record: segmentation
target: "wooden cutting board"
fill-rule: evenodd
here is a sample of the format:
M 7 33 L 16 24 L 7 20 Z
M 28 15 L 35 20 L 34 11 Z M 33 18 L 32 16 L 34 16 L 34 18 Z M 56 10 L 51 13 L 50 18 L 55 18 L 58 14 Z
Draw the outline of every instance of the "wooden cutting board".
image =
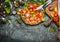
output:
M 51 4 L 46 7 L 46 12 L 48 16 L 52 19 L 54 18 L 52 17 L 51 16 L 51 12 L 53 14 L 54 13 L 53 9 L 52 11 L 48 9 L 52 7 L 53 8 L 58 8 L 58 0 L 54 0 Z M 58 22 L 55 24 L 59 25 Z

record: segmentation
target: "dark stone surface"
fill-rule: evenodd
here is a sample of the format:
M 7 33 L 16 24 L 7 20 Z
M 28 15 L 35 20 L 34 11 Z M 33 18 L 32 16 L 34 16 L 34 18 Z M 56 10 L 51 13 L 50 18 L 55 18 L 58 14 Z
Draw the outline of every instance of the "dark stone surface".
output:
M 11 19 L 11 23 L 9 24 L 10 23 L 6 23 L 6 25 L 0 27 L 1 28 L 0 33 L 1 35 L 5 35 L 11 38 L 12 39 L 16 39 L 12 41 L 16 42 L 15 41 L 15 40 L 19 41 L 23 41 L 30 42 L 28 41 L 34 42 L 32 41 L 40 42 L 47 41 L 45 42 L 49 41 L 53 41 L 56 40 L 56 36 L 58 29 L 57 31 L 57 27 L 53 22 L 51 25 L 56 27 L 57 32 L 56 30 L 56 32 L 49 32 L 47 28 L 49 28 L 44 26 L 44 24 L 43 26 L 44 22 L 39 24 L 39 25 L 32 26 L 24 24 L 21 20 L 21 24 L 19 24 L 14 20 L 18 17 L 16 16 L 9 16 Z M 49 19 L 49 17 L 48 19 L 46 15 L 47 20 L 46 21 Z M 8 38 L 7 40 L 9 40 Z M 3 39 L 3 41 L 4 41 L 4 40 Z

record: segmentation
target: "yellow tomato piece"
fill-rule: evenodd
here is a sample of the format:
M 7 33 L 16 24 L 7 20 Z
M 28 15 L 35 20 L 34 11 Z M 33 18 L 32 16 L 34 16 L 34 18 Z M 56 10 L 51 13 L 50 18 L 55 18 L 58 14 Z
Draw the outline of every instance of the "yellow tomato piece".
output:
M 17 15 L 20 15 L 20 12 L 18 10 Z
M 17 10 L 20 11 L 21 11 L 21 9 Z
M 50 16 L 53 17 L 54 17 L 54 14 L 51 13 Z
M 53 10 L 56 12 L 58 12 L 58 9 L 56 8 Z

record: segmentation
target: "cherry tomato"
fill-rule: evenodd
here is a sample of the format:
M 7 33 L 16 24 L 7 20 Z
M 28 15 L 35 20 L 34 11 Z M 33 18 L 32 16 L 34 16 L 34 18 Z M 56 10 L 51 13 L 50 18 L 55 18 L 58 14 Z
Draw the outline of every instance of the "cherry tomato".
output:
M 56 18 L 58 16 L 57 12 L 55 12 L 54 15 Z
M 58 17 L 54 17 L 54 22 L 58 22 Z

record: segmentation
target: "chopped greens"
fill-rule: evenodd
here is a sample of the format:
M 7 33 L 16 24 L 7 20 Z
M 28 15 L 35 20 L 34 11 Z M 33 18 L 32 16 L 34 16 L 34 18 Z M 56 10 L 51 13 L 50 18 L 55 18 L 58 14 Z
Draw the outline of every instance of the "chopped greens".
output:
M 56 28 L 54 27 L 50 27 L 49 26 L 48 31 L 56 32 Z
M 28 6 L 28 2 L 24 2 L 24 6 L 27 7 Z

